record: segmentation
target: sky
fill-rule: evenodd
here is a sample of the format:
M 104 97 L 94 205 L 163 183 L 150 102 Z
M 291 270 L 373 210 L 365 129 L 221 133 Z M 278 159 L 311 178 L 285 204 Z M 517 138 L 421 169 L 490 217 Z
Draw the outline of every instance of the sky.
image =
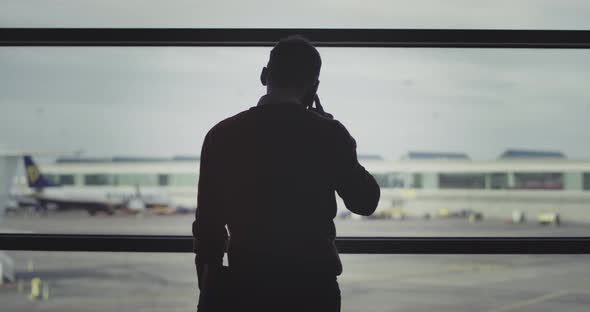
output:
M 561 150 L 571 158 L 590 158 L 590 134 L 586 126 L 590 120 L 590 97 L 586 90 L 590 75 L 588 50 L 367 48 L 319 48 L 323 61 L 319 94 L 325 108 L 344 124 L 356 139 L 360 153 L 381 155 L 388 159 L 397 159 L 409 150 L 465 152 L 475 159 L 494 159 L 507 148 Z M 0 51 L 0 148 L 12 150 L 47 151 L 60 154 L 82 153 L 86 156 L 134 155 L 141 156 L 198 155 L 204 135 L 216 122 L 255 105 L 265 90 L 259 81 L 260 69 L 266 64 L 270 48 L 169 47 L 149 48 L 133 47 L 99 48 L 79 47 L 2 47 Z M 590 1 L 377 1 L 311 0 L 282 3 L 275 1 L 112 1 L 56 0 L 52 1 L 0 0 L 0 27 L 239 27 L 464 28 L 563 29 L 590 29 Z

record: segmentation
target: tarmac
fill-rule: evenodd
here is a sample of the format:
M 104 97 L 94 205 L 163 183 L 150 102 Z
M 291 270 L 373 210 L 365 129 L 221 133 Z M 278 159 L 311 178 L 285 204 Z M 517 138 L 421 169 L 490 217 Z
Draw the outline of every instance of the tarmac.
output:
M 513 311 L 590 311 L 590 255 L 341 255 L 345 271 L 339 278 L 342 295 L 342 311 L 477 311 L 490 312 Z M 15 260 L 18 283 L 0 285 L 0 306 L 3 311 L 195 311 L 198 294 L 192 254 L 165 254 L 40 252 L 19 251 L 6 253 Z M 590 234 L 590 225 L 564 223 L 561 227 L 541 226 L 533 222 L 522 224 L 512 224 L 499 220 L 485 220 L 471 224 L 465 219 L 406 220 L 338 220 L 336 224 L 339 236 L 586 236 Z M 51 213 L 47 216 L 27 215 L 8 216 L 0 227 L 0 231 L 16 231 L 42 233 L 84 233 L 189 235 L 193 215 L 156 216 L 152 215 L 134 216 L 123 215 L 90 217 L 81 212 Z

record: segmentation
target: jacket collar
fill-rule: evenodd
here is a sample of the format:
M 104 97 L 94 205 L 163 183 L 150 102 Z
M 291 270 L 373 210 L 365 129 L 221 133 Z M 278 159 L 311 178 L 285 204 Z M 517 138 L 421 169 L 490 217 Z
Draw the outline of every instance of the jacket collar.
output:
M 267 94 L 268 95 L 263 95 L 259 100 L 257 106 L 273 105 L 280 104 L 295 104 L 299 106 L 304 107 L 298 99 L 294 97 L 276 96 Z

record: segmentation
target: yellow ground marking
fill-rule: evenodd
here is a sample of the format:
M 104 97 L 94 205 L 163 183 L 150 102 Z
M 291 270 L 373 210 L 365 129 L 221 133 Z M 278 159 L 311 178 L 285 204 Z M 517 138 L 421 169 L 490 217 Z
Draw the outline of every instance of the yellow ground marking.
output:
M 31 290 L 29 295 L 29 299 L 32 300 L 34 300 L 40 296 L 41 292 L 40 288 L 41 284 L 41 279 L 37 277 L 36 277 L 31 280 Z
M 48 300 L 49 298 L 49 284 L 46 282 L 43 283 L 42 292 L 42 296 L 43 300 Z
M 519 301 L 513 303 L 499 308 L 492 309 L 485 312 L 500 312 L 511 311 L 527 306 L 534 304 L 539 303 L 553 299 L 567 294 L 567 291 L 561 290 L 562 291 L 557 291 L 550 293 L 537 297 L 532 298 L 527 300 Z

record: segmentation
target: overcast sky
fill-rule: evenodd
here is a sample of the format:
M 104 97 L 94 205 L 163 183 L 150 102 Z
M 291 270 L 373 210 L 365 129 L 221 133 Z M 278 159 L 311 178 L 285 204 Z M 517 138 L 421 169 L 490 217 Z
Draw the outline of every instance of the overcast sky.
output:
M 379 154 L 390 159 L 396 159 L 409 150 L 466 152 L 475 159 L 493 159 L 507 148 L 561 150 L 572 158 L 590 158 L 590 132 L 586 130 L 590 119 L 590 97 L 588 91 L 590 50 L 418 49 L 367 49 L 319 48 L 323 62 L 319 94 L 325 107 L 345 124 L 356 139 L 361 153 Z M 198 153 L 205 132 L 218 121 L 253 106 L 264 91 L 258 80 L 260 68 L 267 62 L 269 48 L 11 48 L 0 48 L 0 146 L 6 149 L 57 151 L 66 154 L 81 150 L 88 156 L 128 155 L 161 156 Z M 280 6 L 278 1 L 144 1 L 50 1 L 0 0 L 0 27 L 334 27 L 590 29 L 590 1 L 342 1 L 300 1 Z

